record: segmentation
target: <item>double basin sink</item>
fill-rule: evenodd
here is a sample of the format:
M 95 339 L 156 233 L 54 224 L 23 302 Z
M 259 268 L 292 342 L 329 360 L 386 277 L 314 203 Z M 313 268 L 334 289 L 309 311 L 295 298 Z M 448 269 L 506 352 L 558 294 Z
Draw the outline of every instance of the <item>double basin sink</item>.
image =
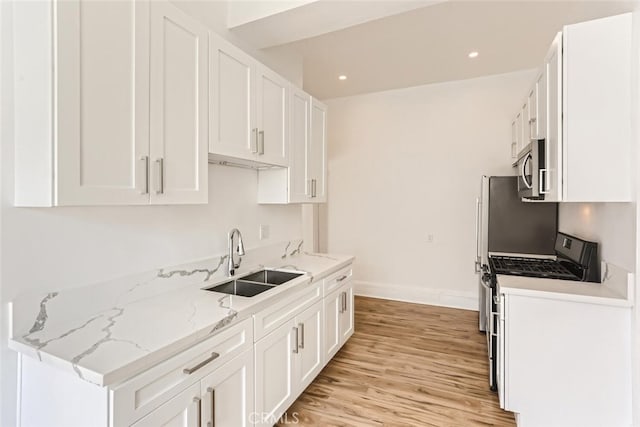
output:
M 222 283 L 210 288 L 204 290 L 248 297 L 252 297 L 266 291 L 270 290 L 279 285 L 284 284 L 294 279 L 303 275 L 303 273 L 297 273 L 268 269 L 265 269 Z

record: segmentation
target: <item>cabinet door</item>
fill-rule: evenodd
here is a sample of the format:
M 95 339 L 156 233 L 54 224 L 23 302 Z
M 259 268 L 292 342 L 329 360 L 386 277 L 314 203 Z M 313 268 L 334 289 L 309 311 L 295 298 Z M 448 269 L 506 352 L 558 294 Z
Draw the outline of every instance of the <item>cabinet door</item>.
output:
M 307 185 L 307 151 L 309 147 L 310 118 L 311 108 L 311 96 L 296 88 L 292 88 L 291 101 L 290 145 L 289 186 L 289 196 L 290 202 L 305 202 L 311 194 L 307 191 L 311 188 Z
M 308 309 L 296 317 L 296 323 L 298 328 L 299 350 L 297 361 L 296 375 L 297 379 L 295 389 L 302 390 L 310 384 L 323 367 L 323 345 L 322 341 L 323 319 L 323 303 L 319 301 Z
M 326 202 L 326 131 L 327 109 L 325 105 L 313 99 L 311 105 L 311 114 L 310 118 L 311 122 L 307 164 L 307 178 L 310 182 L 311 196 L 311 202 Z
M 516 125 L 517 148 L 516 158 L 517 158 L 519 153 L 524 148 L 523 139 L 522 126 L 523 128 L 523 119 L 521 111 L 516 115 L 516 117 L 515 121 Z
M 260 416 L 255 419 L 257 425 L 273 425 L 292 402 L 295 396 L 292 385 L 293 381 L 293 373 L 294 357 L 299 350 L 295 345 L 296 337 L 296 326 L 295 321 L 291 319 L 255 344 L 254 348 L 255 354 L 255 412 Z
M 545 169 L 543 178 L 545 197 L 545 201 L 560 201 L 562 197 L 562 137 L 563 133 L 562 124 L 562 64 L 561 60 L 562 42 L 562 34 L 558 33 L 552 44 L 544 62 L 546 81 L 546 126 Z
M 531 130 L 529 120 L 529 110 L 526 101 L 522 106 L 521 110 L 522 124 L 521 133 L 522 131 L 522 148 L 526 147 L 530 142 L 531 135 L 530 132 Z
M 343 301 L 342 290 L 337 290 L 324 298 L 324 361 L 327 362 L 336 354 L 341 344 L 341 333 L 340 329 L 341 323 L 340 319 Z
M 270 69 L 258 64 L 256 68 L 256 109 L 258 128 L 258 151 L 256 159 L 261 162 L 277 165 L 287 166 L 289 162 L 288 156 L 289 138 L 288 122 L 289 118 L 289 83 Z
M 207 161 L 208 107 L 208 33 L 206 27 L 167 2 L 151 2 L 151 131 L 151 203 L 161 204 L 182 203 L 206 203 L 208 178 Z
M 342 297 L 344 300 L 340 315 L 340 340 L 342 345 L 348 340 L 354 331 L 354 308 L 353 285 L 350 280 L 348 284 L 343 285 L 341 292 L 344 296 Z
M 254 69 L 255 60 L 245 53 L 220 37 L 211 35 L 210 65 L 211 75 L 210 91 L 212 128 L 209 145 L 209 152 L 221 155 L 253 160 L 257 151 L 257 130 L 254 103 Z
M 254 372 L 253 365 L 254 357 L 253 350 L 248 350 L 226 364 L 222 366 L 201 381 L 202 408 L 202 427 L 240 427 L 252 425 L 251 415 L 254 410 L 253 400 L 254 396 Z
M 146 204 L 150 198 L 146 192 L 146 157 L 149 153 L 149 126 L 148 122 L 149 96 L 149 3 L 130 0 L 115 2 L 98 2 L 86 0 L 73 0 L 55 3 L 57 23 L 56 66 L 56 91 L 54 109 L 56 113 L 56 161 L 57 186 L 54 204 L 63 205 Z
M 527 106 L 528 116 L 529 134 L 531 139 L 537 139 L 537 83 L 534 83 L 533 87 L 529 91 L 527 97 Z
M 543 71 L 538 75 L 535 86 L 535 102 L 532 103 L 533 107 L 530 106 L 530 115 L 533 119 L 532 128 L 532 138 L 539 139 L 546 139 L 546 113 L 547 109 L 546 104 L 546 100 L 547 96 L 546 91 L 546 71 L 543 66 Z
M 517 134 L 517 129 L 516 120 L 514 120 L 511 125 L 511 131 L 512 135 L 511 144 L 511 155 L 512 159 L 516 159 L 517 158 L 518 150 L 518 143 L 519 145 Z
M 200 383 L 198 382 L 180 393 L 176 396 L 137 422 L 132 425 L 132 427 L 201 427 L 199 418 L 201 409 L 200 394 Z

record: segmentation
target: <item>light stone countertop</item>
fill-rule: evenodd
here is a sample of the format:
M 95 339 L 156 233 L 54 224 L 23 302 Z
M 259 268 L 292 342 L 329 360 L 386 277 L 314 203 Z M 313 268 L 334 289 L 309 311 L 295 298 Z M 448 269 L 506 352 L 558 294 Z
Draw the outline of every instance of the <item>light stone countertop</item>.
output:
M 353 262 L 353 256 L 301 253 L 301 241 L 248 251 L 236 275 L 240 276 L 263 267 L 301 271 L 307 274 L 250 298 L 230 295 L 203 290 L 228 280 L 224 274 L 227 256 L 212 258 L 167 269 L 160 269 L 107 282 L 41 295 L 28 295 L 12 301 L 12 337 L 9 341 L 9 348 L 66 371 L 96 385 L 105 386 L 117 384 L 214 335 L 228 326 L 250 317 L 285 295 L 302 289 L 311 283 Z

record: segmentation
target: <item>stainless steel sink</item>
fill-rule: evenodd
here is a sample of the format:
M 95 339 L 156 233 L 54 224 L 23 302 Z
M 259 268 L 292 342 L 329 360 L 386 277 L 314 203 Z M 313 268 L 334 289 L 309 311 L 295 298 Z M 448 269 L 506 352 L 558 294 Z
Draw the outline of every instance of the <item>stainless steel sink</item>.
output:
M 240 280 L 232 280 L 207 289 L 205 290 L 247 297 L 252 297 L 275 287 L 274 286 Z
M 217 285 L 210 288 L 205 288 L 205 290 L 247 297 L 252 297 L 280 285 L 288 282 L 303 275 L 303 273 L 295 273 L 268 269 L 264 269 Z
M 302 276 L 302 273 L 295 273 L 275 270 L 265 269 L 242 277 L 241 280 L 248 281 L 273 285 L 279 285 L 285 283 L 298 277 Z

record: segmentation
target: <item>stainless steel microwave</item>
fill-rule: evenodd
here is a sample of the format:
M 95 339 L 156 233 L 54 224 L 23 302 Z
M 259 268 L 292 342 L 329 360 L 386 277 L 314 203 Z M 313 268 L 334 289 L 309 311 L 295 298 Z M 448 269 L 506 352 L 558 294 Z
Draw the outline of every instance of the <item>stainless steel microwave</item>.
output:
M 513 165 L 516 170 L 516 175 L 518 176 L 517 185 L 518 195 L 522 198 L 537 200 L 544 199 L 544 193 L 541 189 L 541 183 L 543 183 L 543 174 L 546 170 L 544 169 L 545 161 L 545 140 L 531 140 L 529 144 L 519 153 L 518 159 Z

